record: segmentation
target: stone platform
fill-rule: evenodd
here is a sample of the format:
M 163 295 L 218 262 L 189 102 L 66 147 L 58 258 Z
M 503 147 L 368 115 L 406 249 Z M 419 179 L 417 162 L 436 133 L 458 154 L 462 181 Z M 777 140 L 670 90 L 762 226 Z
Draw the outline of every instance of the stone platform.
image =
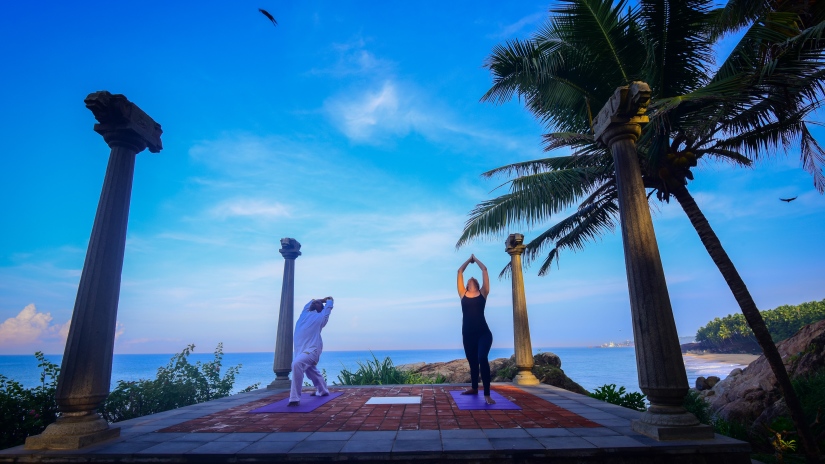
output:
M 749 464 L 749 444 L 718 435 L 712 440 L 659 442 L 632 431 L 630 424 L 640 413 L 547 385 L 526 387 L 495 383 L 494 389 L 521 407 L 521 411 L 461 411 L 449 395 L 450 390 L 462 389 L 465 385 L 446 385 L 358 387 L 333 387 L 344 394 L 310 413 L 294 414 L 248 414 L 247 411 L 284 398 L 288 392 L 265 389 L 122 422 L 121 437 L 77 451 L 31 451 L 18 447 L 0 451 L 0 462 L 298 462 L 391 462 L 398 463 L 481 462 L 630 463 L 704 463 Z M 422 403 L 414 405 L 365 405 L 372 396 L 422 396 Z

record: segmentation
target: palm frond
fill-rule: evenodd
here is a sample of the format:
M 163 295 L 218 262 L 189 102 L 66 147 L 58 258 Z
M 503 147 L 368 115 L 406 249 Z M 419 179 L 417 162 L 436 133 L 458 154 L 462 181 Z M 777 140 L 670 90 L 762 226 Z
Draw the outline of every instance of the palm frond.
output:
M 605 174 L 605 167 L 589 167 L 558 170 L 521 176 L 510 181 L 511 192 L 479 204 L 472 210 L 456 247 L 459 248 L 474 238 L 497 236 L 514 225 L 521 224 L 529 228 L 540 222 L 548 220 L 555 214 L 575 204 L 576 200 L 600 183 Z

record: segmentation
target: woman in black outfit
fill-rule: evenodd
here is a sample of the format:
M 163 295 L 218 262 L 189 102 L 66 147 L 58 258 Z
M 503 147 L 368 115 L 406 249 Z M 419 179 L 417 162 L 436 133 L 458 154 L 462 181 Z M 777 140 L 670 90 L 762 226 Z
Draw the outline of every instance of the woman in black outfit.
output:
M 478 395 L 479 373 L 483 384 L 485 401 L 489 404 L 496 404 L 490 396 L 490 388 L 491 376 L 488 358 L 492 343 L 492 334 L 483 315 L 490 286 L 487 267 L 472 255 L 469 259 L 463 263 L 458 270 L 457 283 L 458 294 L 461 299 L 463 318 L 462 329 L 463 343 L 466 356 L 470 366 L 472 387 L 461 394 L 468 395 Z M 478 282 L 474 277 L 468 280 L 465 288 L 463 272 L 471 262 L 479 266 L 483 274 L 483 284 L 480 288 Z

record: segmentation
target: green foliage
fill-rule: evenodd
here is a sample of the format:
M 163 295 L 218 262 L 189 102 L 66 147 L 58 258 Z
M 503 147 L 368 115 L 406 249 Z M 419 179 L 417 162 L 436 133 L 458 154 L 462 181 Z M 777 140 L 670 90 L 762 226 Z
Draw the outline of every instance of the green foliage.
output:
M 778 417 L 769 424 L 754 427 L 735 421 L 730 421 L 717 416 L 700 416 L 707 413 L 707 405 L 698 393 L 691 389 L 685 402 L 685 407 L 699 418 L 701 422 L 712 425 L 717 433 L 748 442 L 752 445 L 754 451 L 753 458 L 766 463 L 801 463 L 805 462 L 794 423 L 788 415 Z M 825 410 L 825 370 L 821 370 L 812 375 L 794 379 L 793 385 L 802 405 L 806 420 L 809 424 L 821 450 L 825 445 L 825 425 L 822 414 Z
M 327 373 L 325 369 L 322 369 L 321 372 L 323 378 L 325 382 L 328 382 Z M 313 387 L 313 385 L 308 381 L 304 381 L 303 386 L 308 387 Z
M 747 426 L 737 421 L 730 421 L 720 417 L 716 416 L 712 417 L 710 425 L 714 427 L 715 432 L 732 438 L 753 443 L 755 439 L 749 432 Z
M 214 360 L 206 363 L 197 362 L 193 364 L 189 362 L 188 357 L 194 349 L 194 345 L 189 345 L 179 354 L 172 357 L 168 365 L 158 369 L 157 378 L 152 380 L 120 381 L 104 403 L 101 412 L 107 421 L 116 422 L 228 396 L 232 390 L 240 365 L 229 367 L 221 378 L 221 365 L 223 357 L 222 343 L 219 343 L 214 352 Z M 241 391 L 249 391 L 258 387 L 257 383 Z
M 709 405 L 697 391 L 693 389 L 690 389 L 684 400 L 683 406 L 690 412 L 695 415 L 700 422 L 704 424 L 711 424 L 711 417 Z
M 373 361 L 358 362 L 358 369 L 354 372 L 343 367 L 338 377 L 337 385 L 379 385 L 402 384 L 428 384 L 445 383 L 446 379 L 440 375 L 435 378 L 426 377 L 417 373 L 399 370 L 393 363 L 390 357 L 386 357 L 383 361 L 379 361 L 373 353 Z
M 502 368 L 497 371 L 496 374 L 497 377 L 506 378 L 512 380 L 518 372 L 518 367 L 513 364 L 509 364 Z
M 806 325 L 820 320 L 825 319 L 825 299 L 818 301 L 813 301 L 795 305 L 783 305 L 771 310 L 761 311 L 762 316 L 774 341 L 777 342 L 788 338 Z M 757 347 L 753 333 L 742 314 L 734 314 L 715 319 L 699 329 L 695 340 L 717 346 L 722 346 L 733 343 L 746 344 L 751 343 Z
M 22 444 L 27 436 L 39 434 L 51 423 L 56 419 L 57 409 L 55 394 L 59 366 L 46 360 L 42 352 L 37 351 L 35 356 L 39 362 L 38 367 L 42 369 L 40 379 L 42 384 L 32 389 L 26 389 L 19 383 L 0 374 L 0 450 Z
M 626 393 L 625 387 L 622 386 L 617 389 L 615 384 L 607 384 L 596 388 L 589 396 L 603 401 L 639 411 L 646 411 L 647 408 L 645 402 L 646 397 L 643 393 L 634 392 Z

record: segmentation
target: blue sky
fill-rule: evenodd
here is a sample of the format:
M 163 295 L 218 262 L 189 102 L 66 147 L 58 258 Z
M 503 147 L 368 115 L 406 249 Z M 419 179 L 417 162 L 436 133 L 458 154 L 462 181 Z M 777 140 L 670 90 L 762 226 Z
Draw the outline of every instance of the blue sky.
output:
M 0 89 L 3 93 L 0 240 L 0 354 L 61 353 L 109 153 L 82 99 L 100 89 L 124 94 L 163 126 L 163 152 L 137 155 L 115 349 L 119 353 L 170 353 L 192 342 L 206 352 L 222 340 L 226 351 L 269 351 L 274 347 L 283 263 L 278 251 L 280 237 L 297 237 L 304 253 L 296 262 L 296 307 L 313 297 L 334 295 L 337 309 L 324 333 L 327 350 L 460 348 L 460 308 L 455 289 L 455 269 L 473 252 L 496 274 L 508 261 L 501 238 L 454 250 L 468 212 L 499 184 L 479 177 L 480 172 L 505 164 L 544 156 L 539 145 L 542 128 L 516 101 L 500 106 L 478 102 L 492 82 L 482 63 L 496 43 L 531 34 L 546 16 L 547 2 L 424 2 L 419 4 L 336 2 L 200 2 L 195 8 L 155 1 L 136 3 L 83 1 L 78 4 L 7 2 L 0 7 L 0 54 L 4 59 Z M 711 163 L 702 164 L 690 188 L 762 309 L 823 298 L 825 199 L 814 190 L 795 153 L 744 170 Z M 584 346 L 632 337 L 620 235 L 613 233 L 579 253 L 563 253 L 560 267 L 544 278 L 526 270 L 526 293 L 534 346 Z M 689 335 L 710 319 L 737 311 L 735 302 L 681 210 L 674 204 L 661 207 L 653 216 L 680 335 Z M 496 347 L 513 346 L 509 282 L 494 279 L 487 311 Z M 275 28 L 256 9 L 267 8 L 280 22 Z M 544 229 L 513 228 L 530 238 Z M 799 195 L 795 203 L 780 203 L 777 198 Z

